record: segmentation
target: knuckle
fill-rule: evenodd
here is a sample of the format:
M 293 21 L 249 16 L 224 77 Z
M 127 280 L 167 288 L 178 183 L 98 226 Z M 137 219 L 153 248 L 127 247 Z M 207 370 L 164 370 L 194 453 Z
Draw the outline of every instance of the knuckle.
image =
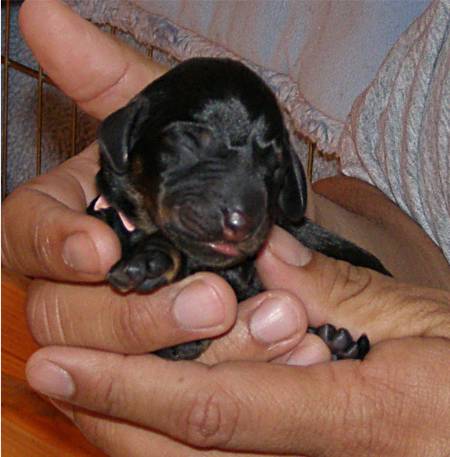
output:
M 31 247 L 35 258 L 42 271 L 46 274 L 51 274 L 52 272 L 51 266 L 54 255 L 54 251 L 57 244 L 52 236 L 54 230 L 52 230 L 52 222 L 53 218 L 51 213 L 52 211 L 50 207 L 45 213 L 39 213 L 36 218 L 34 225 L 30 227 L 31 233 L 31 241 L 32 239 Z
M 379 435 L 380 427 L 384 417 L 384 412 L 379 403 L 378 396 L 371 383 L 366 380 L 356 365 L 355 365 L 351 374 L 352 383 L 349 385 L 340 375 L 336 367 L 330 367 L 331 371 L 335 372 L 334 383 L 341 386 L 340 393 L 333 405 L 333 418 L 328 425 L 328 432 L 330 436 L 328 452 L 332 453 L 336 452 L 336 455 L 347 454 L 348 449 L 352 449 L 352 455 L 369 455 L 365 453 L 370 450 L 370 455 L 390 455 L 376 452 L 380 447 Z M 340 448 L 336 449 L 332 443 L 337 443 Z
M 102 413 L 113 417 L 119 414 L 123 414 L 136 406 L 134 398 L 131 397 L 127 382 L 124 378 L 127 372 L 126 362 L 128 356 L 120 356 L 118 360 L 116 359 L 111 364 L 110 369 L 99 371 L 96 379 L 93 383 L 92 395 L 95 396 L 95 403 L 101 405 Z
M 391 382 L 385 372 L 385 366 L 382 373 L 361 363 L 355 369 L 353 378 L 355 382 L 349 393 L 349 402 L 346 415 L 346 429 L 357 431 L 350 437 L 353 443 L 358 443 L 361 448 L 367 448 L 376 455 L 400 455 L 399 450 L 402 446 L 402 425 L 403 421 L 398 419 L 404 416 L 411 399 L 406 398 L 402 388 L 398 386 L 396 382 Z M 357 427 L 357 424 L 364 424 L 364 427 Z
M 10 195 L 6 198 L 2 206 L 2 228 L 1 232 L 2 244 L 2 264 L 8 268 L 15 270 L 22 271 L 22 249 L 17 249 L 17 245 L 16 241 L 17 235 L 17 215 L 19 214 L 20 206 L 20 201 L 24 199 L 23 192 L 24 194 L 23 188 L 19 187 Z
M 202 390 L 197 390 L 189 401 L 191 405 L 186 416 L 183 421 L 186 440 L 192 445 L 203 448 L 228 445 L 233 439 L 239 418 L 239 407 L 236 398 L 228 393 L 219 385 L 212 384 Z
M 99 448 L 104 449 L 113 448 L 116 441 L 118 424 L 114 421 L 109 420 L 91 415 L 79 410 L 74 412 L 74 422 L 84 436 L 92 443 Z
M 62 319 L 62 304 L 54 285 L 50 282 L 38 280 L 34 280 L 29 287 L 26 305 L 27 318 L 29 326 L 33 336 L 40 345 L 44 346 L 54 344 L 66 344 L 66 336 Z
M 55 221 L 57 214 L 58 205 L 56 201 L 47 200 L 44 206 L 41 200 L 40 189 L 35 188 L 29 183 L 15 190 L 5 201 L 3 206 L 2 225 L 2 261 L 10 268 L 30 276 L 43 276 L 59 273 L 60 265 L 53 265 L 55 249 L 60 248 L 60 241 L 58 237 L 58 230 L 55 230 Z
M 147 301 L 143 301 L 142 298 L 132 295 L 123 297 L 119 305 L 114 307 L 115 311 L 115 318 L 113 318 L 113 325 L 115 329 L 114 333 L 119 342 L 131 351 L 140 351 L 144 350 L 148 351 L 153 349 L 154 344 L 151 340 L 153 332 L 151 330 L 158 327 L 158 319 L 154 316 L 152 308 Z
M 365 268 L 356 266 L 344 261 L 334 260 L 330 265 L 326 272 L 323 281 L 325 281 L 324 288 L 327 292 L 327 300 L 330 306 L 342 308 L 346 305 L 352 306 L 354 298 L 362 298 L 362 296 L 370 297 L 370 289 L 372 284 L 373 276 L 371 271 Z

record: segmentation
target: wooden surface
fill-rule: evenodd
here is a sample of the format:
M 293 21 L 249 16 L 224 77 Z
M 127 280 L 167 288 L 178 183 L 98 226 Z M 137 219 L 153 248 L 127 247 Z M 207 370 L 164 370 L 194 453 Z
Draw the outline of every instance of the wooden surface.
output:
M 28 281 L 3 271 L 2 276 L 2 448 L 1 457 L 104 457 L 103 453 L 96 449 L 87 442 L 73 424 L 47 402 L 30 389 L 25 380 L 24 368 L 26 360 L 38 347 L 28 331 L 24 308 Z

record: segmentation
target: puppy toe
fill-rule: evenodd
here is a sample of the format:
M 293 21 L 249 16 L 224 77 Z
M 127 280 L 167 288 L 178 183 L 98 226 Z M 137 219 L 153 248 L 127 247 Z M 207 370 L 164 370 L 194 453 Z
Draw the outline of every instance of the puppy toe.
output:
M 153 353 L 162 358 L 170 360 L 192 360 L 197 358 L 210 346 L 211 340 L 209 339 L 204 339 L 181 344 L 167 348 L 161 349 Z
M 334 352 L 338 352 L 346 350 L 353 341 L 353 340 L 350 334 L 347 329 L 343 328 L 340 328 L 335 334 L 331 343 L 332 349 Z
M 325 324 L 318 327 L 309 327 L 307 332 L 315 334 L 321 338 L 331 351 L 332 356 L 332 360 L 349 359 L 363 359 L 370 350 L 370 343 L 367 336 L 363 335 L 355 342 L 347 329 L 341 327 L 338 331 L 332 324 Z

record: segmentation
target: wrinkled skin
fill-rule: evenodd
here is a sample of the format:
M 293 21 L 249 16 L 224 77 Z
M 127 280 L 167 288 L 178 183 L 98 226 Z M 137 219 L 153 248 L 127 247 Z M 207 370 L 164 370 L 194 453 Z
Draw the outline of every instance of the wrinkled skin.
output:
M 2 265 L 33 278 L 26 309 L 32 333 L 43 348 L 28 364 L 28 380 L 35 389 L 60 400 L 58 404 L 85 436 L 110 456 L 182 455 L 188 457 L 209 457 L 285 455 L 379 457 L 447 456 L 450 451 L 448 440 L 450 372 L 449 265 L 426 235 L 380 193 L 357 180 L 329 179 L 327 197 L 340 203 L 333 209 L 327 201 L 326 222 L 318 209 L 324 202 L 310 192 L 309 203 L 316 206 L 316 217 L 385 260 L 397 280 L 308 252 L 284 232 L 275 228 L 257 262 L 258 273 L 268 290 L 239 304 L 225 281 L 210 273 L 198 274 L 147 295 L 119 295 L 107 286 L 98 285 L 121 254 L 116 234 L 105 224 L 84 214 L 85 206 L 97 195 L 93 180 L 98 170 L 98 148 L 92 147 L 49 173 L 21 187 L 4 202 L 2 216 Z M 101 32 L 56 0 L 25 1 L 19 18 L 24 36 L 47 73 L 81 108 L 100 119 L 118 109 L 163 71 Z M 195 422 L 187 421 L 192 405 L 202 406 L 200 393 L 231 393 L 242 412 L 231 450 L 224 443 L 205 450 L 197 434 L 180 437 L 179 430 L 196 430 Z M 365 328 L 374 346 L 364 362 L 350 361 L 310 366 L 330 359 L 330 352 L 319 338 L 305 333 L 307 324 L 318 325 L 328 321 L 356 332 Z M 170 364 L 152 356 L 120 356 L 124 354 L 144 354 L 172 344 L 221 335 L 197 362 Z M 42 371 L 40 363 L 49 360 L 62 365 L 75 381 L 76 393 L 63 397 L 49 390 L 50 373 Z M 181 295 L 191 314 L 180 313 L 175 299 Z M 367 218 L 362 231 L 360 219 L 342 211 L 343 206 Z M 377 236 L 379 224 L 370 225 L 370 217 L 382 222 L 381 242 Z M 280 366 L 269 361 L 305 366 Z M 192 395 L 184 397 L 183 382 Z M 395 262 L 388 255 L 396 253 Z

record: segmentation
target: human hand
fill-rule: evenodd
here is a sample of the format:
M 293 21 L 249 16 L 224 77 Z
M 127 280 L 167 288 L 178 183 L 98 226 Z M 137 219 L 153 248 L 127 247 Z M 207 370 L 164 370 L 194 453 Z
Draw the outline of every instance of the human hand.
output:
M 329 320 L 350 328 L 362 324 L 375 345 L 364 361 L 342 361 L 301 367 L 253 362 L 222 362 L 209 367 L 199 362 L 168 362 L 151 355 L 125 356 L 82 349 L 50 347 L 38 351 L 29 361 L 27 371 L 29 381 L 35 389 L 58 400 L 56 404 L 82 431 L 91 441 L 111 456 L 178 455 L 188 456 L 217 455 L 257 455 L 360 456 L 443 456 L 449 454 L 448 426 L 450 415 L 450 293 L 400 284 L 390 278 L 308 251 L 280 229 L 275 229 L 268 246 L 258 261 L 259 272 L 267 283 L 280 281 L 302 300 L 313 324 Z M 289 356 L 296 358 L 295 350 Z

